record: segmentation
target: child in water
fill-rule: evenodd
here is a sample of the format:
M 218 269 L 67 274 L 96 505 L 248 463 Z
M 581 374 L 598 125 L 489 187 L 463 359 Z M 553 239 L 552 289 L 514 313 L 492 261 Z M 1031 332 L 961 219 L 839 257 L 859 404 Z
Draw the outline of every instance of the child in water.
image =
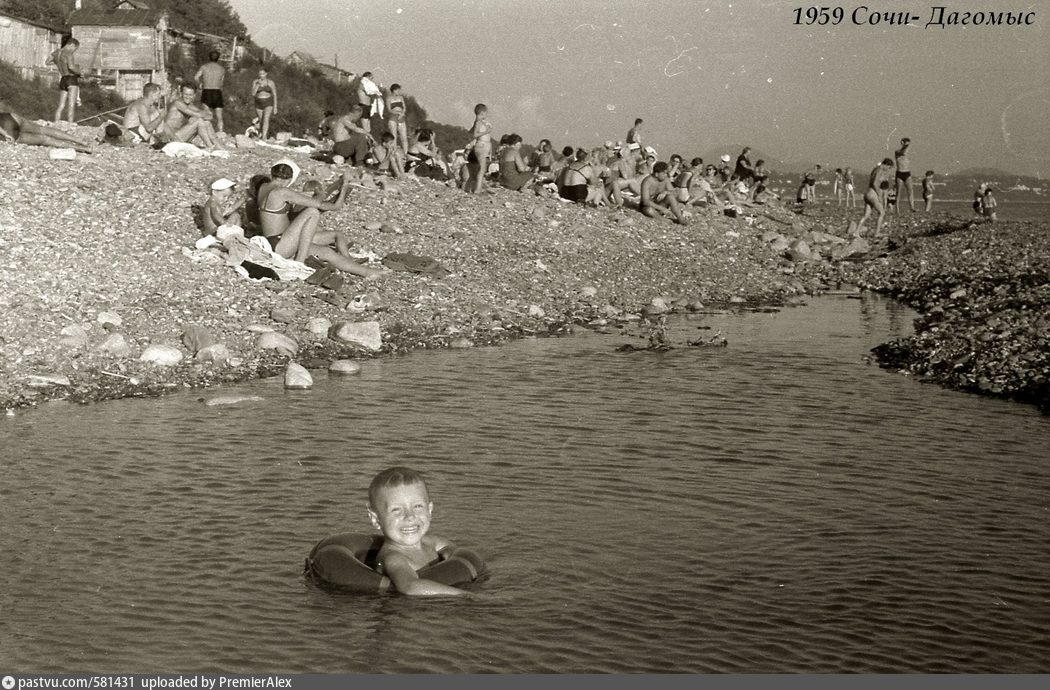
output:
M 403 467 L 394 467 L 382 471 L 370 482 L 368 512 L 374 526 L 383 532 L 384 542 L 378 554 L 378 570 L 388 577 L 398 592 L 410 595 L 467 595 L 466 591 L 419 577 L 417 571 L 433 562 L 441 560 L 441 551 L 454 546 L 447 540 L 429 533 L 433 507 L 424 478 L 416 471 Z

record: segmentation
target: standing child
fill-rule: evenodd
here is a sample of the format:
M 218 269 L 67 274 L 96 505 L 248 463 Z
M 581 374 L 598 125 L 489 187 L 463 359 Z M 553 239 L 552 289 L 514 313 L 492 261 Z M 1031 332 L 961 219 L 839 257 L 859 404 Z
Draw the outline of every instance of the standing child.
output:
M 983 216 L 990 222 L 995 222 L 997 218 L 996 210 L 997 206 L 997 202 L 993 194 L 995 188 L 988 186 L 984 193 L 982 202 Z
M 840 168 L 836 168 L 834 174 L 833 189 L 833 193 L 836 197 L 837 201 L 837 206 L 842 206 L 844 198 L 844 171 Z
M 852 208 L 856 207 L 855 185 L 853 173 L 851 168 L 847 167 L 843 172 L 844 201 L 846 206 Z
M 987 183 L 981 183 L 975 192 L 972 207 L 976 215 L 980 217 L 983 216 L 983 204 L 984 194 L 987 188 Z
M 922 182 L 922 193 L 925 204 L 925 211 L 928 212 L 932 209 L 934 190 L 934 184 L 933 180 L 934 172 L 933 170 L 927 170 L 924 178 Z
M 398 592 L 411 595 L 466 595 L 467 591 L 419 577 L 418 571 L 428 565 L 442 559 L 442 553 L 453 547 L 452 542 L 429 533 L 433 507 L 424 478 L 416 471 L 403 467 L 393 467 L 380 472 L 372 481 L 369 488 L 368 513 L 374 526 L 383 532 L 384 540 L 378 554 L 378 570 L 388 577 Z
M 468 156 L 468 161 L 471 165 L 471 176 L 467 191 L 475 193 L 481 193 L 484 187 L 484 179 L 487 172 L 492 147 L 491 136 L 492 127 L 487 119 L 488 107 L 480 103 L 475 106 L 475 120 L 470 131 L 472 137 L 470 154 Z

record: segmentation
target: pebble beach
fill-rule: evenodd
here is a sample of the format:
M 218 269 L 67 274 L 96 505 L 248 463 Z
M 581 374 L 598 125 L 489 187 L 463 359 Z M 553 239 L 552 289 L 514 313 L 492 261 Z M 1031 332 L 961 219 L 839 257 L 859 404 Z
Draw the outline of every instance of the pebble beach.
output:
M 355 187 L 344 209 L 323 214 L 322 227 L 346 232 L 355 250 L 378 257 L 401 252 L 434 259 L 449 272 L 444 278 L 397 271 L 371 283 L 349 275 L 336 291 L 301 281 L 251 281 L 217 257 L 204 261 L 193 246 L 202 236 L 193 219 L 193 206 L 204 202 L 209 181 L 225 175 L 243 187 L 286 154 L 303 169 L 303 179 L 331 180 L 342 171 L 299 154 L 266 147 L 231 149 L 227 158 L 171 158 L 148 148 L 99 147 L 95 154 L 53 161 L 45 149 L 0 142 L 0 179 L 4 200 L 0 213 L 0 406 L 10 411 L 51 400 L 86 402 L 203 387 L 284 373 L 291 362 L 310 369 L 326 368 L 334 361 L 393 355 L 417 349 L 491 345 L 517 337 L 564 335 L 578 328 L 637 330 L 651 313 L 792 304 L 846 282 L 898 295 L 924 312 L 917 337 L 879 352 L 882 363 L 949 386 L 1045 404 L 1049 324 L 1046 280 L 1048 247 L 1045 223 L 998 224 L 995 233 L 935 214 L 890 225 L 890 242 L 851 244 L 845 212 L 821 206 L 799 215 L 778 204 L 760 205 L 736 219 L 701 210 L 687 227 L 654 221 L 635 212 L 578 207 L 550 198 L 501 190 L 474 196 L 431 180 L 411 179 L 368 189 Z M 969 357 L 962 365 L 977 368 L 960 379 L 957 365 L 964 352 L 945 360 L 940 341 L 974 327 L 968 318 L 998 316 L 994 338 L 967 342 L 1021 343 L 1010 352 Z M 1008 304 L 1002 286 L 1024 289 L 1025 308 Z M 989 275 L 1009 274 L 1009 279 L 968 280 L 979 267 Z M 367 339 L 340 337 L 346 330 L 368 332 Z M 159 349 L 169 357 L 145 361 L 142 355 Z M 1017 375 L 990 369 L 1010 361 Z M 1009 309 L 1025 311 L 1023 323 Z

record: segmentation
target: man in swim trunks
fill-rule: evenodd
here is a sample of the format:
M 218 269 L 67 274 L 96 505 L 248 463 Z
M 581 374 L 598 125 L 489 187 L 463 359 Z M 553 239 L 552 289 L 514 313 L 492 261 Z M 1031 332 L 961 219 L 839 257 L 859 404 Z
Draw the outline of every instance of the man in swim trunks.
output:
M 865 212 L 858 224 L 857 229 L 859 234 L 862 230 L 865 222 L 874 210 L 878 213 L 875 235 L 880 235 L 885 215 L 885 206 L 883 202 L 883 196 L 892 183 L 894 167 L 894 161 L 886 157 L 881 163 L 872 170 L 869 180 L 869 186 L 864 196 Z
M 66 120 L 71 123 L 75 121 L 75 110 L 79 96 L 79 78 L 82 72 L 75 62 L 75 54 L 80 45 L 77 39 L 69 38 L 54 56 L 54 62 L 60 74 L 60 80 L 58 88 L 61 93 L 59 103 L 54 116 L 54 122 L 61 121 L 63 111 L 65 111 Z
M 152 143 L 154 139 L 154 133 L 162 124 L 164 120 L 164 113 L 156 106 L 162 95 L 162 88 L 157 84 L 150 82 L 143 87 L 143 96 L 131 103 L 125 113 L 124 122 L 124 128 L 133 143 Z
M 651 218 L 662 218 L 671 217 L 679 224 L 683 225 L 687 224 L 680 205 L 675 197 L 675 193 L 668 175 L 668 163 L 659 160 L 653 167 L 653 172 L 644 179 L 641 184 L 640 211 L 645 215 Z
M 362 165 L 368 156 L 371 148 L 375 143 L 370 134 L 363 126 L 363 112 L 361 104 L 353 104 L 347 114 L 329 119 L 329 131 L 334 142 L 333 154 L 354 165 Z
M 179 98 L 173 99 L 166 111 L 165 118 L 158 131 L 159 138 L 168 142 L 172 141 L 194 143 L 195 139 L 200 141 L 208 150 L 216 148 L 215 132 L 211 124 L 211 112 L 207 107 L 195 105 L 195 100 L 197 89 L 193 83 L 184 83 L 179 90 Z
M 910 145 L 910 138 L 901 138 L 901 147 L 895 152 L 896 172 L 896 195 L 898 200 L 897 205 L 899 206 L 903 198 L 902 190 L 906 189 L 908 198 L 909 206 L 912 212 L 915 212 L 913 188 L 911 181 L 910 163 L 908 159 L 907 152 Z
M 209 53 L 209 61 L 201 66 L 194 77 L 201 91 L 201 102 L 213 111 L 215 119 L 215 130 L 220 133 L 224 131 L 223 112 L 224 104 L 222 88 L 226 72 L 225 68 L 219 63 L 220 57 L 219 51 L 214 50 Z

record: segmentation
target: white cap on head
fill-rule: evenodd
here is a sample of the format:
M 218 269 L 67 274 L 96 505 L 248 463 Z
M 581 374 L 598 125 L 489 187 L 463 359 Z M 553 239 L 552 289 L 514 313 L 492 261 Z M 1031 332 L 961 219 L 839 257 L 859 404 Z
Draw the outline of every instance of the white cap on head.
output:
M 301 172 L 299 166 L 289 158 L 282 158 L 274 163 L 273 166 L 282 164 L 287 165 L 292 169 L 292 176 L 291 180 L 293 184 L 297 179 Z
M 728 154 L 723 154 L 720 159 L 721 161 L 725 163 L 729 163 L 731 160 L 731 156 Z
M 212 182 L 210 186 L 212 190 L 216 191 L 220 191 L 234 187 L 236 183 L 229 179 L 224 177 L 225 178 L 220 178 Z

